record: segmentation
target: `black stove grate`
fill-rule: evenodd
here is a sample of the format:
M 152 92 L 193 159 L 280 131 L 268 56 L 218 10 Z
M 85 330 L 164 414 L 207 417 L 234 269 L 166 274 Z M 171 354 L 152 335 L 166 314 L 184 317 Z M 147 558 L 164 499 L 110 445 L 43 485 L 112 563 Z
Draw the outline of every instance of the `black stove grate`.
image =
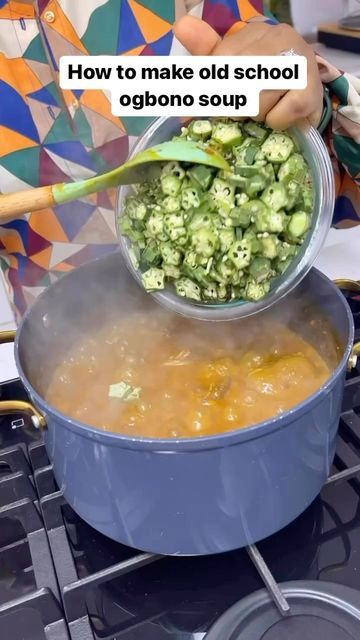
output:
M 47 535 L 40 512 L 38 497 L 33 478 L 33 472 L 25 444 L 15 443 L 0 450 L 0 638 L 7 640 L 70 640 L 60 601 L 60 594 L 54 568 Z M 14 439 L 9 420 L 9 441 Z M 4 439 L 4 422 L 0 433 Z
M 334 581 L 360 590 L 360 363 L 347 378 L 333 473 L 319 498 L 289 527 L 259 544 L 232 553 L 202 558 L 166 558 L 129 549 L 102 536 L 79 518 L 66 502 L 56 484 L 40 434 L 33 428 L 29 419 L 21 415 L 1 419 L 0 438 L 0 638 L 17 640 L 174 640 L 202 640 L 212 624 L 235 602 L 265 586 L 282 614 L 286 614 L 288 604 L 278 586 L 278 582 L 307 579 Z M 26 399 L 26 393 L 18 380 L 1 386 L 1 399 Z M 360 340 L 360 300 L 349 298 L 356 325 L 356 340 Z

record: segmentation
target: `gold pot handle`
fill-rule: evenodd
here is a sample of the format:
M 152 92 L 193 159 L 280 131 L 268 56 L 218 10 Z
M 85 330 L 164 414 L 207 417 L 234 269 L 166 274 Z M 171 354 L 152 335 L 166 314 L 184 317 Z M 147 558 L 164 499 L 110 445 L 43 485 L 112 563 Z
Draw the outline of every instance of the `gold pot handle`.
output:
M 357 366 L 358 358 L 360 355 L 360 342 L 358 342 L 354 344 L 348 363 L 348 371 L 352 371 Z
M 10 331 L 6 331 L 0 332 L 0 344 L 11 343 L 9 342 L 14 342 L 16 334 L 16 331 L 14 330 L 8 330 Z
M 30 416 L 34 427 L 42 429 L 46 429 L 46 421 L 43 415 L 30 403 L 25 401 L 10 400 L 8 401 L 0 401 L 0 415 L 6 415 L 14 413 L 24 413 Z M 0 344 L 10 343 L 14 341 L 16 333 L 16 331 L 4 331 L 0 333 Z
M 357 293 L 360 293 L 360 281 L 350 280 L 352 279 L 345 279 L 341 278 L 343 279 L 338 279 L 334 280 L 334 282 L 340 289 L 344 289 L 345 291 L 349 291 Z
M 340 289 L 356 293 L 360 293 L 360 281 L 348 279 L 341 278 L 333 281 Z M 360 341 L 354 344 L 348 363 L 348 371 L 350 371 L 357 366 L 358 357 L 360 356 Z
M 24 413 L 30 416 L 32 421 L 33 426 L 42 430 L 46 428 L 46 421 L 43 415 L 30 403 L 25 401 L 12 400 L 6 401 L 0 401 L 0 415 L 6 415 L 14 413 Z

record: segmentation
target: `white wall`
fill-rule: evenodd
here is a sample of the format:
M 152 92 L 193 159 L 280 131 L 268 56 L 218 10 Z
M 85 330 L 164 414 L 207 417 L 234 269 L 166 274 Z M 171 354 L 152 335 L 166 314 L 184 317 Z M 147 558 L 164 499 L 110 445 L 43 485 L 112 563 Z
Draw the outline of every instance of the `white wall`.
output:
M 292 18 L 295 27 L 301 34 L 308 35 L 316 33 L 317 27 L 320 23 L 324 23 L 336 21 L 345 15 L 353 11 L 360 10 L 360 4 L 353 0 L 290 0 Z

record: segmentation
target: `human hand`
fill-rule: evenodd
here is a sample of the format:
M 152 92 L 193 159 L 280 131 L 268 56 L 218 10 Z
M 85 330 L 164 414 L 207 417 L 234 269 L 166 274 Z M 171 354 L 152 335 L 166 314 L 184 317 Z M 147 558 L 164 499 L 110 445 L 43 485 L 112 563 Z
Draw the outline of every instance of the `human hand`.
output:
M 293 28 L 286 24 L 270 25 L 263 22 L 257 22 L 249 23 L 238 32 L 222 38 L 205 22 L 192 16 L 184 16 L 174 26 L 174 34 L 184 47 L 193 55 L 278 55 L 293 48 L 297 54 L 306 56 L 308 65 L 308 81 L 307 88 L 303 90 L 263 90 L 260 95 L 260 113 L 254 120 L 263 121 L 272 129 L 286 129 L 300 120 L 307 119 L 313 127 L 317 127 L 320 122 L 323 110 L 323 89 L 314 52 L 310 46 L 304 40 Z

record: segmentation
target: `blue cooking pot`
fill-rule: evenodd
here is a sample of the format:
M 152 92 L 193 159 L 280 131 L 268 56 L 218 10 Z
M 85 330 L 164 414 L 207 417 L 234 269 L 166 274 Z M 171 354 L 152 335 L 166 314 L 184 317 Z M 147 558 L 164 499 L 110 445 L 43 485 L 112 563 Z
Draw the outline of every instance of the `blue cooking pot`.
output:
M 134 283 L 119 252 L 115 253 L 69 273 L 43 293 L 24 316 L 16 335 L 15 354 L 20 377 L 34 405 L 15 406 L 32 414 L 34 423 L 43 429 L 43 437 L 56 480 L 68 503 L 87 523 L 110 538 L 137 549 L 162 554 L 197 555 L 225 552 L 254 543 L 285 527 L 307 508 L 319 493 L 327 478 L 333 461 L 346 372 L 352 352 L 354 334 L 353 321 L 347 302 L 336 286 L 314 268 L 296 289 L 268 313 L 280 313 L 285 320 L 291 308 L 294 328 L 313 344 L 332 367 L 332 376 L 317 392 L 290 411 L 252 427 L 200 438 L 177 440 L 143 439 L 101 431 L 66 417 L 44 400 L 47 381 L 66 350 L 85 333 L 95 331 L 113 314 L 127 314 L 140 308 L 145 314 L 156 302 Z M 14 410 L 13 403 L 0 403 L 0 413 Z M 333 335 L 337 335 L 337 348 Z

